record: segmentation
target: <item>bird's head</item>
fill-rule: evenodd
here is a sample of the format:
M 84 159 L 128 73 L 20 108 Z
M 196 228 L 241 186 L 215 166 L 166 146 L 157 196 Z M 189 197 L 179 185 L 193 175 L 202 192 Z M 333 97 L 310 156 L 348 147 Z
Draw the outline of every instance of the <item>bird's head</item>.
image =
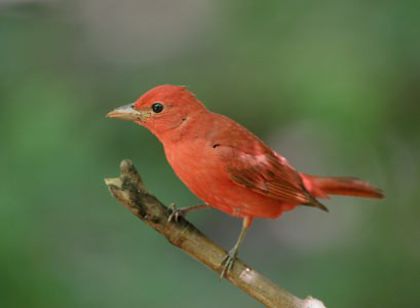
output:
M 199 112 L 206 110 L 203 104 L 184 86 L 166 85 L 161 85 L 151 89 L 141 96 L 133 103 L 119 107 L 105 115 L 110 118 L 115 118 L 134 122 L 149 129 L 153 133 L 158 136 L 170 130 L 174 130 L 190 118 L 195 116 Z

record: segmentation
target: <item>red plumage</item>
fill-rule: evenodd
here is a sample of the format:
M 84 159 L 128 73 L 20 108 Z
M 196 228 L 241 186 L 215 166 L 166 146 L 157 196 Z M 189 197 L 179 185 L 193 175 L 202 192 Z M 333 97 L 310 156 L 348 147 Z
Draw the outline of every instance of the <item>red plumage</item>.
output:
M 316 198 L 325 198 L 331 195 L 347 195 L 374 198 L 383 198 L 380 190 L 359 179 L 346 177 L 319 177 L 297 172 L 282 155 L 274 151 L 244 127 L 227 117 L 211 112 L 190 92 L 184 87 L 164 85 L 152 89 L 138 99 L 133 105 L 122 107 L 108 114 L 108 116 L 132 121 L 150 130 L 162 143 L 168 161 L 177 175 L 193 193 L 207 204 L 224 212 L 244 219 L 244 228 L 248 227 L 254 217 L 273 218 L 301 204 L 327 210 Z

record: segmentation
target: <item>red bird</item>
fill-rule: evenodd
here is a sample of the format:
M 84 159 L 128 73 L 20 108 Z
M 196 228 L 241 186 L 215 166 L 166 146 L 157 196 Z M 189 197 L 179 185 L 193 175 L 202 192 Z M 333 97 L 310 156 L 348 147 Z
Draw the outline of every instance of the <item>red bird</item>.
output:
M 120 107 L 107 114 L 108 117 L 132 121 L 150 130 L 162 143 L 168 161 L 177 175 L 196 196 L 205 202 L 204 205 L 174 210 L 171 217 L 177 217 L 191 210 L 208 207 L 213 207 L 226 213 L 243 219 L 243 225 L 238 239 L 234 247 L 230 250 L 223 263 L 222 277 L 231 269 L 237 256 L 240 245 L 254 218 L 274 218 L 301 205 L 313 207 L 328 211 L 326 207 L 317 200 L 317 198 L 326 198 L 330 195 L 346 195 L 373 198 L 383 198 L 382 192 L 377 188 L 354 177 L 321 177 L 297 172 L 283 156 L 273 150 L 248 130 L 228 117 L 211 112 L 189 91 L 184 86 L 162 85 L 150 90 L 132 104 Z

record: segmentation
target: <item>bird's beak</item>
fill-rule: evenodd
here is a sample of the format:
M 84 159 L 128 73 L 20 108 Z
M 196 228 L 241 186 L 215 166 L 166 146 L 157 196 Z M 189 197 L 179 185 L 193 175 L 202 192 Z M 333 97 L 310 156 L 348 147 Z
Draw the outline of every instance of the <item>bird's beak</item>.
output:
M 132 121 L 144 121 L 148 116 L 147 112 L 144 112 L 138 111 L 133 108 L 133 104 L 129 104 L 127 105 L 121 106 L 117 108 L 106 114 L 106 117 L 111 118 L 116 118 L 121 120 Z

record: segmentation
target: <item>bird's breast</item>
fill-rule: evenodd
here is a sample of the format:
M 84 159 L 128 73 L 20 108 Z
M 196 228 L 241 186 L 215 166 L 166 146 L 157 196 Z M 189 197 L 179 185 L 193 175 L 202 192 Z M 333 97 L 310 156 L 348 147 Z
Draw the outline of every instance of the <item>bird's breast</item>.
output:
M 165 147 L 165 153 L 168 161 L 177 175 L 189 188 L 191 185 L 196 186 L 202 182 L 210 181 L 212 179 L 214 180 L 218 173 L 220 177 L 220 168 L 221 168 L 219 159 L 212 149 L 207 143 L 206 141 L 199 141 L 185 142 L 181 141 Z
M 231 184 L 228 176 L 225 170 L 224 166 L 212 145 L 206 141 L 196 140 L 192 142 L 179 142 L 165 147 L 166 158 L 176 174 L 194 194 L 207 203 L 214 202 L 214 198 L 220 198 L 222 194 L 221 188 Z

